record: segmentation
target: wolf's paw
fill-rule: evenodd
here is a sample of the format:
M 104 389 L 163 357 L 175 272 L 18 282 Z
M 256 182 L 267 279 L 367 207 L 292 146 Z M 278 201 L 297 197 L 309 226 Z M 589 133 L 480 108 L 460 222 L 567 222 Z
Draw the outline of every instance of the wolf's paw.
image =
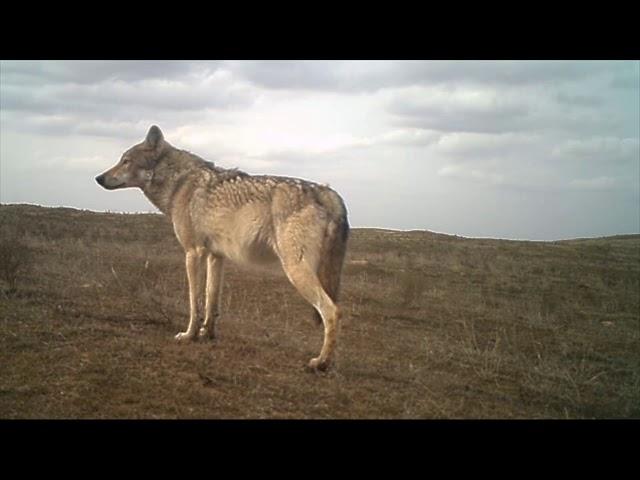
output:
M 215 339 L 215 334 L 213 328 L 209 328 L 201 327 L 198 333 L 198 338 L 203 339 Z
M 313 371 L 325 371 L 328 369 L 329 365 L 329 361 L 326 360 L 324 361 L 321 360 L 319 356 L 310 360 L 309 365 L 308 363 L 308 368 Z
M 177 342 L 187 342 L 191 341 L 195 339 L 195 335 L 191 334 L 188 332 L 180 332 L 174 337 Z

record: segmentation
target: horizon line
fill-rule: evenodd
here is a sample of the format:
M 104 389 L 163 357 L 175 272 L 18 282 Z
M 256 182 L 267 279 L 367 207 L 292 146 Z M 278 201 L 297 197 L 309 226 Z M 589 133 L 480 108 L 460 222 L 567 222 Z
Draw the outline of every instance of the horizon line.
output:
M 420 232 L 426 232 L 441 235 L 473 240 L 497 240 L 514 241 L 537 242 L 552 242 L 582 240 L 587 240 L 602 239 L 623 236 L 639 236 L 640 232 L 622 233 L 617 233 L 609 235 L 564 238 L 547 240 L 543 239 L 512 238 L 483 236 L 475 236 L 475 237 L 458 234 L 418 228 L 406 229 L 397 229 L 388 227 L 372 226 L 357 226 L 351 225 L 350 228 L 359 229 L 372 229 L 403 233 Z M 0 206 L 5 205 L 20 205 L 36 206 L 42 208 L 64 208 L 95 213 L 120 214 L 126 214 L 143 215 L 147 214 L 165 216 L 161 211 L 127 211 L 97 210 L 64 205 L 45 205 L 36 203 L 22 202 L 0 202 Z

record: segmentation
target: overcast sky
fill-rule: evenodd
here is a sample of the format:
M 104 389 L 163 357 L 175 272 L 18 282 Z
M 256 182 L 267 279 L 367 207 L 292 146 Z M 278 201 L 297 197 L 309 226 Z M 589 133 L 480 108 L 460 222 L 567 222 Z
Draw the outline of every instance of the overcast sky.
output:
M 329 184 L 345 197 L 352 225 L 402 229 L 422 229 L 474 237 L 546 240 L 640 232 L 640 61 L 495 61 L 107 61 L 0 61 L 0 201 L 116 211 L 156 211 L 139 190 L 104 191 L 93 178 L 116 162 L 124 150 L 143 139 L 150 125 L 159 124 L 170 144 L 193 152 L 224 167 L 237 167 L 250 173 L 295 176 Z

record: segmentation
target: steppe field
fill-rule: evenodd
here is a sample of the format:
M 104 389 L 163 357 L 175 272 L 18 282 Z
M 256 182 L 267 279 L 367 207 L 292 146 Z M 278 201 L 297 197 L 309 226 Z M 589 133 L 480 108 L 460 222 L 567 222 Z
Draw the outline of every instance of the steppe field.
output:
M 325 374 L 307 371 L 308 360 L 320 351 L 323 329 L 313 323 L 310 308 L 279 271 L 254 270 L 227 264 L 217 340 L 186 345 L 174 343 L 173 336 L 187 327 L 188 293 L 183 254 L 167 218 L 153 214 L 116 214 L 23 205 L 0 205 L 0 419 L 29 418 L 64 418 L 167 419 L 207 418 L 343 419 L 640 418 L 640 235 L 548 242 L 469 239 L 423 231 L 402 232 L 353 228 L 343 277 L 341 305 L 344 313 L 335 366 Z

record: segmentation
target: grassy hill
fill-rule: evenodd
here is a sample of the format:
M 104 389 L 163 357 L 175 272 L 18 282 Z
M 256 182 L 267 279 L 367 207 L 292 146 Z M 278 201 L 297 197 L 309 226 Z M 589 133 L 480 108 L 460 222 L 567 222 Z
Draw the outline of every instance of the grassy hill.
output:
M 312 323 L 310 308 L 280 272 L 249 270 L 227 264 L 218 340 L 187 345 L 175 344 L 172 336 L 185 328 L 188 317 L 187 287 L 183 253 L 165 216 L 146 214 L 114 214 L 24 205 L 0 205 L 0 418 L 617 418 L 640 417 L 640 235 L 548 242 L 469 239 L 420 231 L 400 232 L 371 229 L 353 229 L 344 275 L 342 303 L 345 316 L 340 333 L 336 368 L 325 374 L 313 374 L 303 368 L 321 346 L 323 330 Z

